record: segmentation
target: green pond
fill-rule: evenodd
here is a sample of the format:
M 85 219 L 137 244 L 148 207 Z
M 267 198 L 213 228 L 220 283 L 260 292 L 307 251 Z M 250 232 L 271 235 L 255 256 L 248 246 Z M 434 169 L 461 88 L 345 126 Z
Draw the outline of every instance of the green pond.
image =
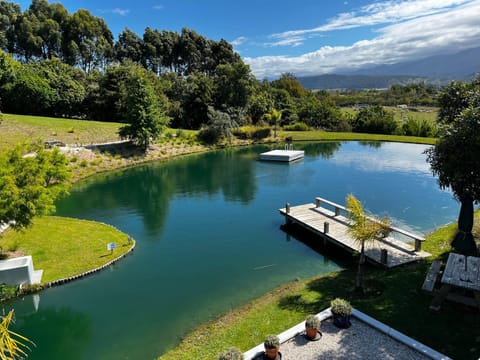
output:
M 440 190 L 430 172 L 423 153 L 427 146 L 395 143 L 324 142 L 296 144 L 296 148 L 305 150 L 305 160 L 290 164 L 258 161 L 259 153 L 270 150 L 270 146 L 254 146 L 189 156 L 162 163 L 155 163 L 97 176 L 77 184 L 69 196 L 57 203 L 57 215 L 107 222 L 137 239 L 137 249 L 129 256 L 102 272 L 68 284 L 50 289 L 8 304 L 16 310 L 16 322 L 14 329 L 32 339 L 37 344 L 28 359 L 152 359 L 178 344 L 182 337 L 197 326 L 255 298 L 284 283 L 340 269 L 341 265 L 317 252 L 287 234 L 280 228 L 284 221 L 277 210 L 288 202 L 293 205 L 311 202 L 318 196 L 343 204 L 347 194 L 353 193 L 373 215 L 389 214 L 396 226 L 422 234 L 455 219 L 459 208 L 450 192 Z

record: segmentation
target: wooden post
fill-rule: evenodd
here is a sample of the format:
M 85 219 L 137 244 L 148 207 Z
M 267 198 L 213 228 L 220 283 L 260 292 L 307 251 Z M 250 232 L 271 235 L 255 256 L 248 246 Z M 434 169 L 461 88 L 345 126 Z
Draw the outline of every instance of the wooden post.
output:
M 319 198 L 316 198 L 316 206 L 317 208 L 321 206 L 320 205 L 321 202 Z
M 325 221 L 324 224 L 324 232 L 325 234 L 329 233 L 329 222 Z
M 419 239 L 415 239 L 415 247 L 414 251 L 416 252 L 421 251 L 421 241 Z
M 388 259 L 388 253 L 387 249 L 381 249 L 380 260 L 381 264 L 386 265 L 387 265 Z
M 286 209 L 285 220 L 285 224 L 287 225 L 291 224 L 292 221 L 291 220 L 288 215 L 290 212 L 290 205 L 287 201 L 285 208 Z
M 340 208 L 339 207 L 335 207 L 335 216 L 338 216 L 340 213 Z

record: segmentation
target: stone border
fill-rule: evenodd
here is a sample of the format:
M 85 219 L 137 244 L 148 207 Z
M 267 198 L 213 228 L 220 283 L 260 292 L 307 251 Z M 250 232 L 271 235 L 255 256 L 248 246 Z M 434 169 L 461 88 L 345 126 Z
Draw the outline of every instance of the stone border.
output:
M 452 360 L 448 356 L 444 355 L 425 345 L 388 326 L 373 318 L 357 310 L 352 308 L 352 316 L 401 343 L 431 359 L 436 360 Z M 304 321 L 298 324 L 278 335 L 281 344 L 291 339 L 304 331 L 305 327 Z M 263 343 L 260 344 L 244 353 L 244 360 L 252 360 L 259 352 L 263 352 L 264 348 Z M 322 321 L 324 321 L 332 316 L 330 307 L 315 315 Z
M 85 272 L 80 274 L 56 280 L 43 284 L 44 288 L 48 288 L 61 285 L 69 282 L 83 278 L 87 276 L 98 272 L 116 263 L 116 262 L 130 254 L 134 250 L 136 245 L 136 241 L 132 239 L 133 244 L 129 250 L 123 254 L 105 264 L 101 266 Z

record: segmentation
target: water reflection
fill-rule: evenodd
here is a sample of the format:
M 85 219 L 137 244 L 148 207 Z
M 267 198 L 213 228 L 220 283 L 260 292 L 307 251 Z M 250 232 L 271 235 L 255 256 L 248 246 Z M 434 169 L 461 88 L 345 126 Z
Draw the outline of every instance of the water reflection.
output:
M 85 359 L 85 351 L 86 345 L 92 336 L 92 322 L 89 316 L 65 307 L 61 308 L 48 307 L 43 308 L 39 311 L 28 314 L 22 314 L 17 310 L 16 324 L 11 328 L 14 330 L 21 328 L 21 334 L 35 341 L 36 345 L 29 354 L 29 359 L 47 359 L 51 360 L 60 359 Z M 41 355 L 38 353 L 37 349 L 41 349 Z
M 400 143 L 382 143 L 381 152 L 379 152 L 377 147 L 367 146 L 371 148 L 361 152 L 357 151 L 342 151 L 341 156 L 334 156 L 336 164 L 361 170 L 371 172 L 416 172 L 431 176 L 429 166 L 425 159 L 423 152 L 427 147 L 423 145 L 412 145 L 406 146 Z

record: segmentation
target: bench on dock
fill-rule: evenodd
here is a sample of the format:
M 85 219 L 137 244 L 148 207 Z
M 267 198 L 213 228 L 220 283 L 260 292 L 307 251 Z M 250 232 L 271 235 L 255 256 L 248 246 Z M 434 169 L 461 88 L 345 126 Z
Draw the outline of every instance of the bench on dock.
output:
M 328 205 L 334 208 L 335 217 L 340 216 L 343 211 L 344 215 L 348 218 L 349 211 L 346 207 L 320 197 L 316 197 L 316 208 L 320 208 L 322 204 Z M 415 244 L 414 247 L 414 251 L 417 252 L 421 251 L 422 244 L 425 240 L 425 238 L 419 236 L 399 228 L 392 226 L 388 226 L 392 231 L 405 236 L 413 240 Z M 379 222 L 379 220 L 368 216 L 366 216 L 367 219 L 374 222 Z
M 349 217 L 349 211 L 346 207 L 317 196 L 314 203 L 292 206 L 287 202 L 284 209 L 278 209 L 284 217 L 287 225 L 292 224 L 296 224 L 316 235 L 319 235 L 325 246 L 330 243 L 345 249 L 350 252 L 360 252 L 360 243 L 354 239 L 349 232 L 349 228 L 351 224 Z M 390 226 L 392 234 L 386 238 L 369 243 L 365 250 L 365 255 L 368 261 L 374 264 L 389 268 L 415 261 L 431 256 L 431 254 L 421 250 L 421 244 L 425 239 L 422 237 L 392 226 Z M 368 217 L 369 220 L 379 222 L 375 218 Z M 411 242 L 415 242 L 415 247 L 412 246 Z
M 432 292 L 436 283 L 439 272 L 440 271 L 441 263 L 439 260 L 434 260 L 436 261 L 433 261 L 425 278 L 424 282 L 422 286 L 422 290 L 429 292 Z

